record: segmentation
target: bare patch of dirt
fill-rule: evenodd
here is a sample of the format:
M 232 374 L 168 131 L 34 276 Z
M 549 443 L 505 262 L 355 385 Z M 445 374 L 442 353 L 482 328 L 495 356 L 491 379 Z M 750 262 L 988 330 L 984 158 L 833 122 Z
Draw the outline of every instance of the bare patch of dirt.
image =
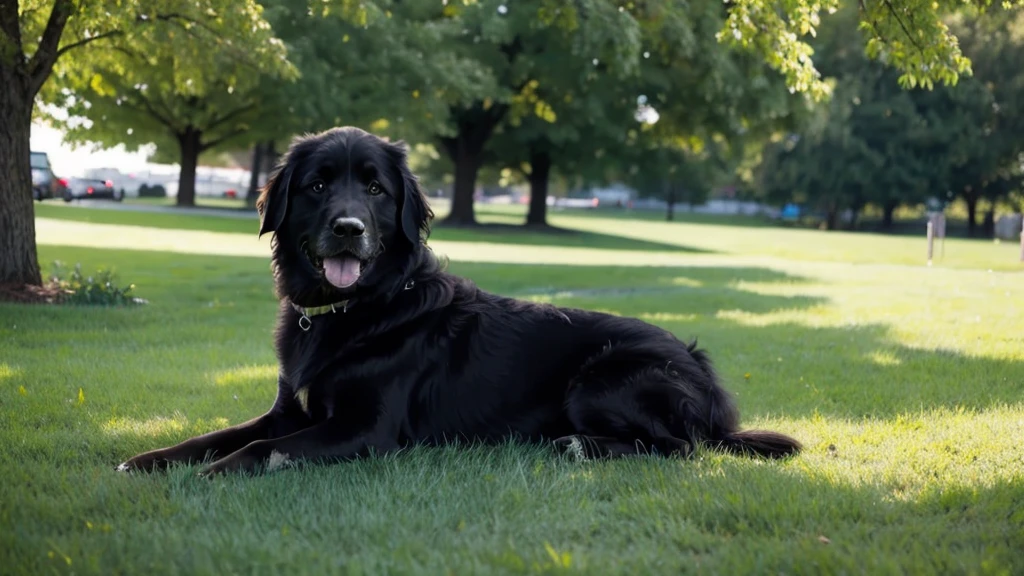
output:
M 42 286 L 23 284 L 0 284 L 0 302 L 11 302 L 23 304 L 60 304 L 69 291 L 61 289 L 56 285 L 51 283 Z

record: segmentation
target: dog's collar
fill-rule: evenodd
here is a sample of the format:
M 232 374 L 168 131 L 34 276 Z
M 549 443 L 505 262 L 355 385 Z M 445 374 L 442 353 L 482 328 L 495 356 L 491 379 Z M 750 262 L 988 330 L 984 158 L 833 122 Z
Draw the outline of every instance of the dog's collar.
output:
M 331 312 L 336 313 L 338 308 L 342 309 L 342 313 L 348 312 L 347 311 L 350 300 L 346 300 L 323 306 L 304 308 L 291 301 L 291 307 L 300 313 L 299 324 L 300 328 L 304 331 L 308 331 L 312 324 L 311 317 Z
M 308 331 L 312 325 L 311 317 L 329 313 L 337 313 L 339 308 L 342 313 L 346 313 L 352 301 L 350 298 L 342 301 L 322 306 L 314 307 L 302 307 L 293 302 L 290 302 L 291 307 L 300 314 L 299 322 L 299 327 L 304 331 Z M 405 291 L 411 290 L 415 285 L 415 280 L 410 280 L 403 286 Z

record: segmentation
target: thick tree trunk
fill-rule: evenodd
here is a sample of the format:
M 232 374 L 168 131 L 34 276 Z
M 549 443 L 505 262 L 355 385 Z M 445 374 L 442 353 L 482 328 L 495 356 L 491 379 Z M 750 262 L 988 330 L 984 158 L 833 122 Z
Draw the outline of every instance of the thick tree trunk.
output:
M 504 116 L 508 108 L 507 104 L 494 104 L 486 107 L 481 103 L 467 109 L 452 111 L 458 119 L 458 134 L 454 137 L 441 139 L 441 143 L 455 167 L 455 178 L 451 210 L 448 216 L 443 222 L 450 225 L 469 226 L 477 224 L 473 208 L 476 179 L 484 157 L 483 150 L 495 128 Z
M 33 106 L 33 99 L 27 78 L 9 67 L 4 63 L 0 63 L 0 122 L 0 187 L 0 283 L 18 286 L 27 284 L 37 286 L 42 284 L 37 254 L 30 160 L 31 115 Z
M 201 149 L 201 131 L 189 126 L 184 132 L 178 135 L 181 156 L 177 202 L 177 206 L 186 207 L 195 207 L 195 196 L 196 170 Z
M 545 152 L 530 153 L 531 172 L 529 176 L 530 190 L 530 201 L 526 224 L 530 226 L 546 226 L 547 201 L 550 172 L 552 162 L 549 154 Z
M 666 221 L 674 221 L 674 208 L 676 201 L 676 187 L 674 183 L 668 181 L 666 192 L 666 200 L 667 204 Z
M 985 213 L 983 223 L 983 233 L 985 237 L 994 238 L 995 234 L 995 220 L 994 215 L 996 207 L 992 206 Z
M 972 237 L 975 236 L 977 225 L 976 219 L 977 211 L 977 204 L 979 199 L 978 195 L 965 193 L 964 198 L 967 206 L 968 216 L 968 235 Z
M 889 201 L 884 204 L 883 209 L 883 216 L 882 227 L 886 230 L 891 230 L 894 222 L 894 214 L 895 210 L 898 206 L 898 202 Z
M 253 146 L 250 181 L 246 197 L 246 201 L 249 206 L 254 206 L 257 197 L 259 193 L 259 178 L 263 162 L 264 143 L 258 142 Z
M 455 167 L 455 179 L 450 213 L 444 223 L 462 226 L 477 224 L 474 212 L 474 199 L 476 179 L 480 168 L 482 150 L 471 145 L 466 138 L 460 137 L 457 140 L 455 154 L 451 157 Z

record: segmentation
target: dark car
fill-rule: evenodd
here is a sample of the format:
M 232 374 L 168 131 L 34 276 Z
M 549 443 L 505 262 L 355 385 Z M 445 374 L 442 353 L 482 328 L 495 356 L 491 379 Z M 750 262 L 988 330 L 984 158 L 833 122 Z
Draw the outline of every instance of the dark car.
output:
M 31 151 L 30 159 L 33 198 L 38 201 L 48 198 L 60 198 L 64 196 L 67 180 L 56 177 L 53 171 L 47 154 L 43 152 Z
M 76 199 L 110 199 L 119 202 L 123 199 L 123 191 L 115 189 L 114 184 L 111 180 L 73 177 L 67 180 L 63 194 L 64 202 L 70 202 Z

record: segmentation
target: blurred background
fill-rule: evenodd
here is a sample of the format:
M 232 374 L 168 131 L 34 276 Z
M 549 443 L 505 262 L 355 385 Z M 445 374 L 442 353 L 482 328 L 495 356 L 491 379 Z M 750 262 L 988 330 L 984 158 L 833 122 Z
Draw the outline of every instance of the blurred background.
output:
M 853 2 L 836 3 L 827 18 L 782 22 L 805 33 L 810 58 L 774 40 L 745 50 L 720 39 L 724 28 L 744 37 L 721 2 L 494 1 L 309 3 L 304 0 L 266 0 L 178 11 L 174 3 L 121 7 L 131 16 L 113 14 L 118 33 L 102 39 L 93 24 L 104 17 L 83 12 L 70 17 L 63 44 L 82 43 L 60 57 L 38 95 L 31 132 L 36 198 L 79 199 L 66 191 L 68 177 L 81 177 L 112 185 L 111 197 L 132 202 L 245 209 L 294 135 L 350 124 L 411 144 L 414 167 L 447 224 L 477 224 L 475 204 L 523 205 L 527 224 L 544 227 L 548 211 L 568 208 L 663 214 L 670 221 L 679 212 L 737 215 L 793 226 L 921 234 L 928 214 L 944 213 L 946 234 L 1014 239 L 1020 232 L 1024 72 L 1024 18 L 997 5 L 984 12 L 968 7 L 900 20 L 898 12 L 877 12 Z M 955 34 L 953 57 L 941 51 L 948 39 L 928 27 L 928 15 Z M 908 24 L 918 27 L 902 40 L 886 32 Z M 807 64 L 814 73 L 807 82 L 791 71 Z M 957 73 L 963 57 L 971 59 L 970 74 Z M 928 68 L 930 57 L 953 64 Z M 787 32 L 761 27 L 765 38 Z M 40 9 L 38 26 L 45 27 L 47 11 Z M 900 67 L 907 52 L 919 59 Z

